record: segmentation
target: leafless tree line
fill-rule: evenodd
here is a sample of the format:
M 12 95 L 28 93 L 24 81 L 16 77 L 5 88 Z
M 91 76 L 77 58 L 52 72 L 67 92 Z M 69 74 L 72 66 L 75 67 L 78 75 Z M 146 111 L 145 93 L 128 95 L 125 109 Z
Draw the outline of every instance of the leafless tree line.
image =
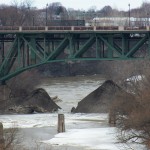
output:
M 17 1 L 12 1 L 12 5 L 0 5 L 0 25 L 5 26 L 32 26 L 32 25 L 36 26 L 45 25 L 47 19 L 48 23 L 49 22 L 53 20 L 79 20 L 83 19 L 87 21 L 89 20 L 93 20 L 93 18 L 98 17 L 128 17 L 130 12 L 126 11 L 119 11 L 118 9 L 110 7 L 109 5 L 99 9 L 95 8 L 97 6 L 89 8 L 87 11 L 83 10 L 76 10 L 72 8 L 67 9 L 59 2 L 50 3 L 45 5 L 45 8 L 41 9 L 35 8 L 30 0 L 27 1 L 23 1 L 19 3 L 15 2 Z M 147 18 L 147 20 L 150 16 L 150 3 L 148 2 L 143 2 L 143 3 L 140 8 L 132 9 L 132 5 L 131 7 L 131 11 L 130 13 L 131 17 L 143 18 Z

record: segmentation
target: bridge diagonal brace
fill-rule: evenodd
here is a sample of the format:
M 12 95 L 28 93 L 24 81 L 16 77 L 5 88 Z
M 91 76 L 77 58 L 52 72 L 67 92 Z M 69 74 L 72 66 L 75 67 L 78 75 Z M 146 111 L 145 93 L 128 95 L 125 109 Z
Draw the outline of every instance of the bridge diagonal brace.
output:
M 6 69 L 5 70 L 5 74 L 8 74 L 13 66 L 16 59 L 18 58 L 18 61 L 16 66 L 17 66 L 16 70 L 17 68 L 17 72 L 21 67 L 21 47 L 23 43 L 22 44 L 22 40 L 21 42 L 19 36 L 16 44 L 16 47 L 14 47 L 14 50 L 11 57 L 12 58 L 9 62 Z
M 15 57 L 17 52 L 17 48 L 16 50 L 15 48 L 17 44 L 18 38 L 15 38 L 14 42 L 13 43 L 6 56 L 3 62 L 0 67 L 0 76 L 2 76 L 6 74 L 6 71 L 3 70 L 7 70 L 7 73 L 9 69 L 10 71 L 10 66 L 13 66 L 9 63 L 12 63 L 12 58 L 13 60 L 17 58 Z
M 132 57 L 138 50 L 146 41 L 147 39 L 147 35 L 145 35 L 136 45 L 135 43 L 135 47 L 134 45 L 132 49 L 131 47 L 131 49 L 126 55 L 126 57 Z
M 88 40 L 88 41 L 76 52 L 73 57 L 76 58 L 81 57 L 84 53 L 85 51 L 86 53 L 87 49 L 93 45 L 95 41 L 95 36 L 93 36 L 89 39 Z
M 100 35 L 98 36 L 109 48 L 115 52 L 120 56 L 121 56 L 121 53 L 114 47 L 105 39 Z
M 15 76 L 21 73 L 22 73 L 22 72 L 35 67 L 39 66 L 43 64 L 45 64 L 45 62 L 41 62 L 41 63 L 28 66 L 23 68 L 23 67 L 18 70 L 5 75 L 5 76 L 0 77 L 0 82 L 5 84 L 5 81 L 10 79 Z
M 4 75 L 7 75 L 10 71 L 17 57 L 18 53 L 19 52 L 15 50 L 13 54 L 13 57 L 9 62 L 7 66 L 4 71 Z
M 22 38 L 27 44 L 36 55 L 42 60 L 43 60 L 43 56 L 42 58 L 38 53 L 37 50 L 35 50 L 29 42 L 23 37 Z
M 118 54 L 119 52 L 121 56 L 122 52 L 122 49 L 114 42 L 115 49 L 118 51 Z
M 38 51 L 39 51 L 44 58 L 45 54 L 47 58 L 48 57 L 48 53 L 46 52 L 44 52 L 44 48 L 37 42 L 36 43 L 37 47 L 36 45 Z
M 46 62 L 47 61 L 53 60 L 57 58 L 58 55 L 59 57 L 59 55 L 66 47 L 66 45 L 67 47 L 69 43 L 69 39 L 66 37 L 65 37 L 55 50 L 46 58 Z

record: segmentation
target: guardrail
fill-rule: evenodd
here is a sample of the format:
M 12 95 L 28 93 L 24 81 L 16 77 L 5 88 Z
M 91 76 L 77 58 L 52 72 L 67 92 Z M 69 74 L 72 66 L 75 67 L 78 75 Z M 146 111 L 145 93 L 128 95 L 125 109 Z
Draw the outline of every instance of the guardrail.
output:
M 113 30 L 114 32 L 114 30 L 118 31 L 117 30 L 121 31 L 138 30 L 148 30 L 148 31 L 150 30 L 150 26 L 143 26 L 137 27 L 121 26 L 0 26 L 0 31 L 98 31 L 109 30 Z

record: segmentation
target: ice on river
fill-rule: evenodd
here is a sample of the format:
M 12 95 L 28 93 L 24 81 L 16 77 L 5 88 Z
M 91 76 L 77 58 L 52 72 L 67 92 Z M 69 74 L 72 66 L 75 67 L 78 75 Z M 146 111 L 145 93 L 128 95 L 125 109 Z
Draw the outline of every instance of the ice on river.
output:
M 2 122 L 5 129 L 6 128 L 10 128 L 14 126 L 20 128 L 31 128 L 52 127 L 57 127 L 57 125 L 58 113 L 49 113 L 45 114 L 40 114 L 22 115 L 0 115 L 0 122 Z M 107 119 L 108 115 L 106 114 L 89 114 L 79 113 L 73 114 L 69 113 L 65 113 L 65 121 L 66 127 L 67 129 L 74 128 L 84 128 L 90 126 L 90 124 L 93 124 L 93 126 L 98 127 L 101 123 L 101 125 L 107 122 Z
M 31 150 L 35 149 L 34 142 L 39 143 L 43 143 L 47 146 L 51 146 L 50 150 L 87 150 L 85 149 L 92 150 L 96 149 L 101 150 L 129 150 L 132 148 L 127 148 L 122 144 L 117 144 L 116 132 L 117 128 L 108 126 L 108 114 L 85 114 L 81 113 L 73 114 L 69 113 L 72 107 L 74 106 L 76 107 L 78 102 L 87 95 L 101 85 L 103 81 L 101 77 L 95 76 L 89 77 L 79 77 L 61 78 L 47 79 L 43 82 L 42 86 L 46 89 L 50 96 L 57 96 L 63 101 L 57 104 L 63 108 L 61 113 L 65 113 L 65 124 L 66 132 L 57 134 L 57 125 L 58 113 L 44 114 L 19 115 L 0 115 L 0 120 L 3 124 L 5 129 L 7 128 L 16 127 L 20 128 L 23 139 L 23 145 L 27 148 Z M 139 145 L 135 145 L 134 150 L 144 150 L 144 147 Z
M 41 138 L 37 139 L 36 142 L 43 143 L 48 146 L 50 146 L 52 150 L 57 148 L 57 150 L 67 150 L 77 150 L 81 147 L 81 150 L 87 150 L 85 149 L 92 150 L 126 150 L 123 144 L 119 144 L 118 145 L 116 136 L 117 128 L 108 126 L 108 114 L 87 114 L 79 113 L 75 114 L 65 113 L 65 122 L 66 132 L 57 134 L 57 120 L 58 114 L 56 113 L 52 113 L 54 114 L 45 114 L 23 115 L 1 115 L 0 118 L 0 122 L 2 122 L 4 126 L 4 128 L 10 128 L 16 126 L 19 128 L 25 128 L 37 129 L 38 133 L 38 129 L 51 128 L 56 131 L 54 135 L 50 135 L 53 133 L 49 133 L 49 139 Z M 144 147 L 138 145 L 138 149 L 136 146 L 136 150 L 144 150 Z M 28 137 L 35 133 L 30 132 L 32 133 L 28 133 Z M 31 143 L 31 141 L 26 141 L 26 143 Z M 42 132 L 39 134 L 44 134 L 46 133 Z M 61 148 L 64 147 L 65 145 L 65 149 Z M 70 149 L 68 148 L 66 147 L 70 147 Z

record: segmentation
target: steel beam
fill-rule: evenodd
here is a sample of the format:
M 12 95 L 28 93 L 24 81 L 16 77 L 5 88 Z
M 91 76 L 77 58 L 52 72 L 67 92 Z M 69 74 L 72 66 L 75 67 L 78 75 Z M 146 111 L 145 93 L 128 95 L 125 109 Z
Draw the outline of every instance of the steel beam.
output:
M 69 39 L 67 37 L 63 39 L 63 40 L 53 52 L 49 54 L 51 55 L 48 56 L 48 58 L 46 58 L 46 61 L 48 61 L 56 59 L 57 56 L 60 55 L 61 52 L 64 51 L 65 47 L 68 45 L 69 41 Z
M 140 47 L 147 45 L 148 53 L 145 57 L 148 55 L 150 58 L 150 31 L 135 31 L 136 33 L 129 31 L 128 32 L 120 31 L 115 32 L 111 31 L 112 32 L 105 31 L 101 32 L 95 31 L 84 31 L 79 32 L 79 31 L 68 32 L 66 31 L 62 32 L 62 31 L 58 32 L 58 31 L 38 33 L 34 32 L 34 33 L 19 32 L 3 33 L 2 34 L 0 30 L 1 53 L 0 76 L 0 82 L 4 83 L 7 80 L 11 78 L 24 71 L 46 63 L 53 62 L 61 62 L 69 60 L 73 61 L 82 60 L 133 60 L 141 58 L 134 55 L 140 51 Z M 140 36 L 130 36 L 138 34 Z
M 75 58 L 82 57 L 82 56 L 84 53 L 86 51 L 93 45 L 95 41 L 95 37 L 93 36 L 91 37 L 90 38 L 78 51 L 74 54 L 73 58 Z
M 147 35 L 145 35 L 141 40 L 134 45 L 126 55 L 126 57 L 132 57 L 142 45 L 146 42 L 147 38 Z
M 112 45 L 112 41 L 110 44 L 109 41 L 106 40 L 103 36 L 99 35 L 100 38 L 104 43 L 105 44 L 107 45 L 109 49 L 108 48 L 107 58 L 113 58 L 113 51 L 117 53 L 117 55 L 121 56 L 120 55 L 120 54 L 116 48 Z

